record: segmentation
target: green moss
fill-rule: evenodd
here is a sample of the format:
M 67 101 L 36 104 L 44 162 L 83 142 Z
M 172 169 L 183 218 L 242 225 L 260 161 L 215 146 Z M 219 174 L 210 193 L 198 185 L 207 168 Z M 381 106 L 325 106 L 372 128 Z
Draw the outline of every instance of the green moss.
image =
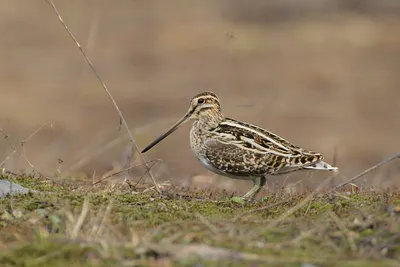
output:
M 27 244 L 18 247 L 6 254 L 3 254 L 0 258 L 0 265 L 3 266 L 59 266 L 110 266 L 109 264 L 113 262 L 113 259 L 102 258 L 98 248 L 94 247 L 84 246 L 72 243 L 62 243 L 58 241 L 42 240 L 44 241 L 37 242 L 33 244 Z

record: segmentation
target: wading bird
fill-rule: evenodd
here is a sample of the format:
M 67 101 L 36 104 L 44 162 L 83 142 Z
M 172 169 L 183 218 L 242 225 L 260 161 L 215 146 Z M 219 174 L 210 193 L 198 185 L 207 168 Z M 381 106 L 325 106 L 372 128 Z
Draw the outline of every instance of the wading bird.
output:
M 325 163 L 321 154 L 303 149 L 295 145 L 273 133 L 254 125 L 225 117 L 222 112 L 219 99 L 216 94 L 209 92 L 204 92 L 197 95 L 192 99 L 187 113 L 168 130 L 145 148 L 142 153 L 146 152 L 189 120 L 194 120 L 190 133 L 190 146 L 195 155 L 205 167 L 214 173 L 236 179 L 253 180 L 254 186 L 242 197 L 247 200 L 254 199 L 266 182 L 266 175 L 279 175 L 303 169 L 310 169 L 332 171 L 337 171 L 337 168 Z

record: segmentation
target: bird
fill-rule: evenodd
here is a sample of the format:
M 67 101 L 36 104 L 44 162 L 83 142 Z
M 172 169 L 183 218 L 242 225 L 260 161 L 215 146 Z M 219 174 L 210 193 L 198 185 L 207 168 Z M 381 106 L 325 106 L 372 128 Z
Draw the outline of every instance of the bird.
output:
M 301 170 L 320 170 L 337 172 L 338 168 L 332 166 L 324 161 L 322 154 L 309 150 L 304 149 L 265 129 L 249 123 L 225 117 L 222 111 L 220 101 L 215 93 L 207 91 L 198 94 L 191 99 L 189 108 L 185 115 L 165 132 L 143 149 L 141 153 L 145 153 L 188 121 L 194 121 L 190 131 L 190 144 L 191 150 L 204 167 L 216 174 L 234 179 L 249 180 L 253 181 L 253 186 L 247 193 L 242 196 L 243 200 L 251 201 L 255 198 L 266 183 L 267 176 L 281 175 Z

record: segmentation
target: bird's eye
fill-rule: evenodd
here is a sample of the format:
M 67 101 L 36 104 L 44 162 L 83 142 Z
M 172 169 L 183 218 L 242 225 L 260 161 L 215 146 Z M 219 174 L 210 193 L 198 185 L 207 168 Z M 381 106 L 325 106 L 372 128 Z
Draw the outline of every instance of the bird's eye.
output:
M 205 99 L 204 101 L 204 98 L 199 98 L 198 100 L 198 104 L 200 104 L 204 103 Z

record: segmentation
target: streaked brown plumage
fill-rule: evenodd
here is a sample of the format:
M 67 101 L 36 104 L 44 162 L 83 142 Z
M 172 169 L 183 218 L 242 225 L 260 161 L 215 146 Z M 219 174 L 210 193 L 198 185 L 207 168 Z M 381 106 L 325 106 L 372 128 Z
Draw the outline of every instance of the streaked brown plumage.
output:
M 242 197 L 249 199 L 254 198 L 265 184 L 267 175 L 277 175 L 291 172 L 302 169 L 315 169 L 335 171 L 338 169 L 324 162 L 321 154 L 303 149 L 272 133 L 255 125 L 224 117 L 218 97 L 213 92 L 204 92 L 195 96 L 192 100 L 188 112 L 164 134 L 159 137 L 144 149 L 142 153 L 147 151 L 190 119 L 195 120 L 190 131 L 190 146 L 196 156 L 206 168 L 218 174 L 236 179 L 245 179 L 253 180 L 254 184 L 253 188 Z M 256 178 L 260 178 L 258 184 Z

